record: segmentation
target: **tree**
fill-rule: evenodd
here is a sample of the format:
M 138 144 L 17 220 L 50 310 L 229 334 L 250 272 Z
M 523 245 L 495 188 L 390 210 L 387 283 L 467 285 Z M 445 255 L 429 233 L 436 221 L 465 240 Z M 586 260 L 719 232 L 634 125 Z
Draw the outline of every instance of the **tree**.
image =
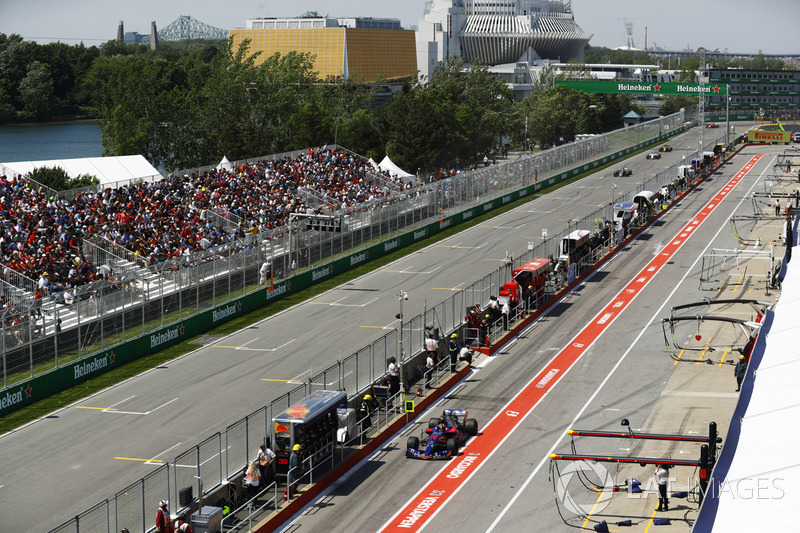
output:
M 26 178 L 31 179 L 56 191 L 60 191 L 85 187 L 100 184 L 99 180 L 94 176 L 86 174 L 77 176 L 76 178 L 70 178 L 69 174 L 61 167 L 56 166 L 52 167 L 43 166 L 34 169 L 26 174 Z
M 42 118 L 48 116 L 54 107 L 53 81 L 48 68 L 44 65 L 37 61 L 33 61 L 27 68 L 27 75 L 22 80 L 19 85 L 19 90 L 20 98 L 23 104 L 23 115 L 27 118 Z
M 666 116 L 677 112 L 682 108 L 686 108 L 687 110 L 698 103 L 698 97 L 681 95 L 679 96 L 666 96 L 659 110 L 659 114 L 662 116 Z

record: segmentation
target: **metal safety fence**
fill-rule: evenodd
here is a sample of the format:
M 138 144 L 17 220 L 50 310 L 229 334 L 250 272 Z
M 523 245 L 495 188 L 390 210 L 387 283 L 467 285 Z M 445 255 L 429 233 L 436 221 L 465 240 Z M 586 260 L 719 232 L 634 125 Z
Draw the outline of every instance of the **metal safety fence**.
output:
M 400 328 L 391 331 L 323 370 L 269 404 L 230 424 L 222 431 L 177 455 L 174 460 L 120 491 L 106 504 L 99 504 L 67 521 L 53 531 L 117 531 L 123 526 L 133 533 L 149 531 L 155 504 L 161 499 L 179 503 L 181 490 L 191 487 L 198 493 L 217 489 L 241 473 L 248 460 L 254 458 L 260 444 L 271 441 L 272 418 L 317 389 L 347 390 L 352 396 L 367 390 L 385 376 L 390 357 L 397 357 L 404 366 L 424 350 L 425 330 L 435 328 L 445 334 L 465 328 L 465 310 L 476 302 L 484 303 L 499 292 L 515 268 L 534 258 L 557 258 L 560 241 L 575 229 L 597 232 L 603 222 L 613 219 L 613 202 L 631 199 L 643 189 L 658 190 L 666 186 L 678 193 L 692 185 L 692 180 L 678 178 L 678 165 L 674 165 L 620 194 L 610 196 L 610 202 L 584 218 L 570 222 L 568 227 L 539 243 L 509 257 L 503 264 L 442 301 L 424 309 L 420 314 L 403 320 Z M 187 289 L 174 291 L 172 296 L 182 304 L 174 307 L 181 310 L 188 301 L 196 308 L 200 301 L 221 301 L 234 290 L 241 290 L 258 275 L 256 269 L 246 267 L 247 261 L 233 260 L 232 255 L 247 256 L 256 264 L 265 256 L 262 246 L 250 245 L 237 241 L 226 254 L 209 252 L 209 260 L 190 269 L 161 270 L 160 277 Z M 524 306 L 510 319 L 521 318 L 546 302 L 548 297 L 590 268 L 624 235 L 615 235 L 573 260 L 570 269 L 554 273 L 546 292 L 533 299 L 531 306 Z M 392 417 L 400 413 L 402 402 L 395 401 L 392 409 L 386 408 L 376 414 L 377 427 L 388 425 Z M 654 209 L 642 211 L 625 231 L 631 232 L 658 212 Z M 496 322 L 489 327 L 489 336 L 495 341 L 504 331 L 502 323 Z M 703 153 L 721 140 L 715 139 L 689 158 L 701 160 Z M 160 298 L 153 299 L 163 307 L 173 305 L 162 287 Z M 200 281 L 202 277 L 212 283 L 205 289 Z M 87 522 L 108 525 L 85 528 Z M 451 179 L 448 184 L 453 192 L 459 190 Z M 132 306 L 134 314 L 142 312 L 142 306 Z M 405 357 L 401 358 L 400 342 L 401 336 Z

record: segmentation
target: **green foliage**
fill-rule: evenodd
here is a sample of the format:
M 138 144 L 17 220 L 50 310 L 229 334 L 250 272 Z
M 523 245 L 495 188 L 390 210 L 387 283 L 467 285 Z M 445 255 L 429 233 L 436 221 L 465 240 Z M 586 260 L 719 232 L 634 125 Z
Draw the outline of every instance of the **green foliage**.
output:
M 27 179 L 32 179 L 56 191 L 60 191 L 85 187 L 99 184 L 99 180 L 95 177 L 90 175 L 80 175 L 75 178 L 70 178 L 66 171 L 60 167 L 56 166 L 54 167 L 39 167 L 26 174 Z
M 620 127 L 622 123 L 622 116 L 631 109 L 631 97 L 626 95 L 604 94 L 590 94 L 560 86 L 556 86 L 532 94 L 520 103 L 518 110 L 512 137 L 517 141 L 521 141 L 525 136 L 525 126 L 527 117 L 527 137 L 544 148 L 558 143 L 561 139 L 572 140 L 576 134 L 587 133 L 594 134 Z
M 485 65 L 473 64 L 463 71 L 463 60 L 459 57 L 450 57 L 434 70 L 428 83 L 416 82 L 406 84 L 381 111 L 381 127 L 384 132 L 387 152 L 398 165 L 410 169 L 431 169 L 453 163 L 457 157 L 464 164 L 475 161 L 480 155 L 494 149 L 507 129 L 512 106 L 510 90 L 499 78 L 489 73 Z
M 659 115 L 664 116 L 677 112 L 682 108 L 686 108 L 687 110 L 698 103 L 698 98 L 690 96 L 681 95 L 679 96 L 669 96 L 665 97 L 661 106 L 659 109 Z
M 48 69 L 38 61 L 34 61 L 28 66 L 26 75 L 20 82 L 19 87 L 20 99 L 23 104 L 22 115 L 26 118 L 42 118 L 49 115 L 54 105 L 53 84 L 53 80 Z

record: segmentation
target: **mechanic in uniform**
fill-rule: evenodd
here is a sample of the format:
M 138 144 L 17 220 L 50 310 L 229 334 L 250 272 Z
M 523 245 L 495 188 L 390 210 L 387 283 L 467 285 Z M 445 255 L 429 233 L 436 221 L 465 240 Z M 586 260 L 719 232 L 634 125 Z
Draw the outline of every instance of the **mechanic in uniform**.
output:
M 458 357 L 459 352 L 458 341 L 458 333 L 452 333 L 448 342 L 448 352 L 450 359 L 450 366 L 451 372 L 455 373 Z
M 293 497 L 297 489 L 302 472 L 301 471 L 301 458 L 300 453 L 303 447 L 299 444 L 295 444 L 290 455 L 289 464 L 288 476 L 287 480 L 288 484 L 287 490 L 289 490 L 289 500 Z
M 155 531 L 158 533 L 174 533 L 170 521 L 170 514 L 168 508 L 168 500 L 161 500 L 158 508 L 155 526 Z
M 361 423 L 361 429 L 362 433 L 366 431 L 370 428 L 372 424 L 371 420 L 372 406 L 372 397 L 370 394 L 366 394 L 363 399 L 359 408 L 357 415 Z

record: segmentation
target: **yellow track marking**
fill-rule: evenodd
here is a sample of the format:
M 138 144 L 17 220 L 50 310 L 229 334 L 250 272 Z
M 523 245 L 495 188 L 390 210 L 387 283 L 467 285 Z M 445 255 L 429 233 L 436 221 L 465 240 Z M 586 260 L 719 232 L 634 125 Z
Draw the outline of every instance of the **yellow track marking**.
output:
M 647 533 L 652 525 L 653 525 L 653 520 L 656 514 L 656 511 L 654 510 L 648 522 L 648 524 L 646 528 L 644 533 Z
M 111 411 L 117 411 L 117 409 L 113 408 L 94 407 L 84 406 L 76 406 L 77 408 L 86 409 L 102 410 Z
M 283 382 L 286 383 L 302 383 L 301 381 L 295 380 L 278 379 L 274 379 L 262 378 L 261 381 Z
M 115 457 L 115 459 L 120 460 L 138 461 L 143 462 L 152 462 L 163 463 L 163 460 L 153 459 L 132 458 L 126 457 Z

